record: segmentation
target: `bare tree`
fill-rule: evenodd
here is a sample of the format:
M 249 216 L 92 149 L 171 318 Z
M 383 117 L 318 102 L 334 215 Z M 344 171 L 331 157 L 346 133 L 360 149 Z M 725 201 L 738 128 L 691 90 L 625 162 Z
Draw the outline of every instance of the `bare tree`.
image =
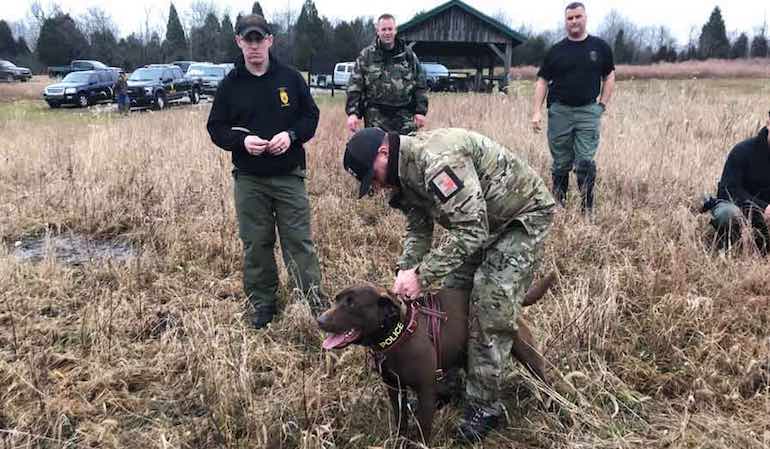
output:
M 110 14 L 100 7 L 90 7 L 78 19 L 78 24 L 82 32 L 89 38 L 95 33 L 109 31 L 115 36 L 119 36 L 119 31 L 117 26 L 113 20 Z
M 195 0 L 191 3 L 189 11 L 186 15 L 188 21 L 188 25 L 190 28 L 203 26 L 206 17 L 212 12 L 215 16 L 219 16 L 218 9 L 213 1 L 201 0 Z

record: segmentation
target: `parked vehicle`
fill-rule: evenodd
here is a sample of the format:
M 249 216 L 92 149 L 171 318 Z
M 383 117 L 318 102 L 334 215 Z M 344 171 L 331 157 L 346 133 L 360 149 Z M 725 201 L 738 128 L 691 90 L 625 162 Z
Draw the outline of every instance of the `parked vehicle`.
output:
M 51 108 L 57 108 L 65 104 L 71 104 L 83 107 L 106 101 L 113 101 L 114 95 L 114 87 L 118 76 L 117 72 L 110 70 L 76 71 L 67 75 L 60 82 L 47 86 L 44 90 L 43 95 L 44 99 Z
M 225 67 L 226 69 L 226 73 L 228 73 L 235 68 L 235 64 L 233 63 L 222 63 L 218 65 Z
M 340 87 L 346 87 L 352 74 L 355 62 L 342 62 L 335 65 L 333 76 L 333 82 L 335 86 Z
M 128 94 L 132 106 L 151 106 L 158 110 L 163 109 L 172 101 L 188 98 L 192 104 L 197 104 L 200 98 L 201 86 L 199 81 L 185 76 L 181 69 L 177 65 L 155 64 L 135 70 L 128 79 Z
M 201 93 L 205 95 L 214 95 L 219 85 L 226 75 L 228 71 L 228 68 L 221 64 L 195 63 L 190 66 L 186 74 L 188 78 L 196 79 L 200 80 Z
M 53 66 L 48 68 L 48 73 L 51 78 L 59 77 L 63 77 L 70 73 L 81 71 L 96 70 L 110 70 L 119 73 L 123 70 L 117 67 L 110 67 L 98 61 L 92 60 L 73 60 L 69 66 Z
M 182 69 L 182 72 L 185 73 L 189 70 L 190 65 L 198 63 L 195 61 L 173 61 L 171 64 L 176 66 Z
M 434 62 L 425 62 L 420 64 L 425 74 L 427 86 L 430 91 L 445 91 L 450 90 L 450 72 L 444 65 Z
M 332 84 L 332 74 L 310 74 L 309 87 L 327 88 L 331 88 Z
M 18 80 L 24 82 L 31 80 L 32 74 L 30 69 L 23 67 L 19 67 L 7 60 L 0 60 L 0 81 L 12 82 Z

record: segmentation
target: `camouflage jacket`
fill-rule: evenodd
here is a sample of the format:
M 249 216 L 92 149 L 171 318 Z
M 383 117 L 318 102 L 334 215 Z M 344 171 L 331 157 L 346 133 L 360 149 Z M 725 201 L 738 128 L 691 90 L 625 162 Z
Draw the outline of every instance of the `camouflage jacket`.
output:
M 425 75 L 415 54 L 403 41 L 397 39 L 394 50 L 390 51 L 383 50 L 378 38 L 375 43 L 363 49 L 357 59 L 347 87 L 346 115 L 357 115 L 362 118 L 366 108 L 370 105 L 376 105 L 407 109 L 416 114 L 426 115 L 428 110 L 427 88 Z
M 528 219 L 552 208 L 555 202 L 542 178 L 523 160 L 509 150 L 483 135 L 462 129 L 439 129 L 411 136 L 401 136 L 398 169 L 400 187 L 390 205 L 403 211 L 407 219 L 407 232 L 404 242 L 402 255 L 398 263 L 399 269 L 419 268 L 419 278 L 426 288 L 460 266 L 470 255 L 492 243 L 516 221 L 529 231 Z M 435 220 L 448 231 L 442 245 L 431 250 Z

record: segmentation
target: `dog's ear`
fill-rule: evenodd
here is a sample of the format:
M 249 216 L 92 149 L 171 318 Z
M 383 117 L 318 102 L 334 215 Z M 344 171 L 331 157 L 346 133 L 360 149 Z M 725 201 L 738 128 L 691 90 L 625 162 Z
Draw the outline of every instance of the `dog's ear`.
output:
M 391 309 L 396 311 L 400 317 L 404 316 L 406 312 L 406 306 L 402 301 L 398 299 L 396 295 L 389 291 L 384 289 L 380 292 L 379 303 L 383 306 L 392 306 Z

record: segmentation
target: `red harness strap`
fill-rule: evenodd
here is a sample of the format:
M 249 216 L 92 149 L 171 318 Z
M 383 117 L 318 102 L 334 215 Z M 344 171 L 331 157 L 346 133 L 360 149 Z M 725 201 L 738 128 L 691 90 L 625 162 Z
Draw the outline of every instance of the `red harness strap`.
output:
M 433 343 L 436 360 L 436 380 L 443 380 L 444 374 L 441 363 L 441 322 L 447 320 L 447 316 L 445 312 L 441 311 L 440 304 L 433 293 L 429 293 L 422 298 L 425 304 L 419 306 L 419 311 L 428 317 L 429 329 L 429 335 Z
M 417 311 L 428 317 L 428 333 L 433 343 L 437 366 L 436 374 L 437 380 L 442 379 L 444 374 L 441 365 L 441 350 L 440 346 L 441 322 L 447 320 L 446 314 L 440 310 L 440 305 L 433 293 L 428 293 L 423 297 L 416 300 L 408 300 L 404 301 L 407 307 L 406 315 L 385 339 L 371 347 L 377 371 L 382 372 L 381 366 L 385 359 L 387 353 L 399 347 L 413 335 L 418 326 Z

